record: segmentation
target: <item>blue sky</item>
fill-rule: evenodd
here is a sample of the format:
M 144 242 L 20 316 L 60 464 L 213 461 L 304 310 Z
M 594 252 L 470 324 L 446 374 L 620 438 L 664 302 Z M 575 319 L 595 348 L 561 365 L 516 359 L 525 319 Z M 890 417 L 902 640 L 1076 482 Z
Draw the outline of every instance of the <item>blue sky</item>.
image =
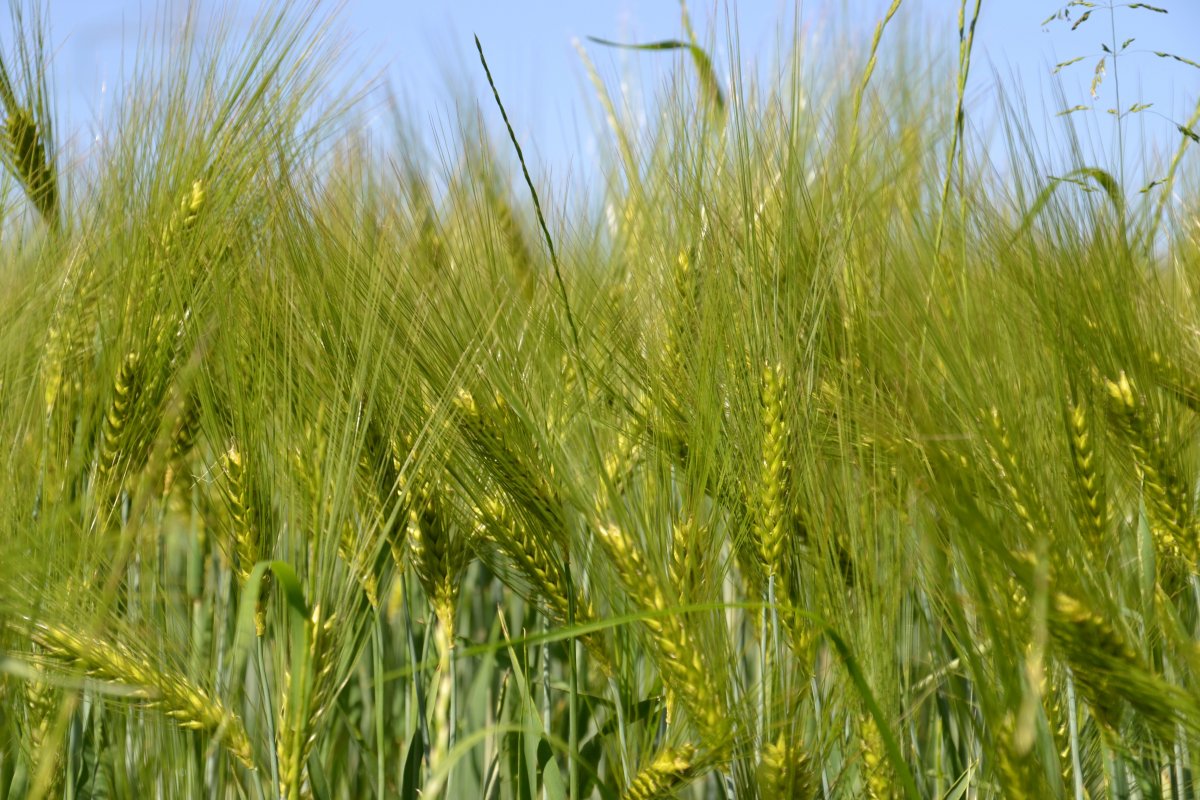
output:
M 678 0 L 347 0 L 330 6 L 349 45 L 336 77 L 354 85 L 376 75 L 392 83 L 418 129 L 450 129 L 454 94 L 490 101 L 473 48 L 472 34 L 479 34 L 513 120 L 543 173 L 574 171 L 587 160 L 595 134 L 595 100 L 572 42 L 592 35 L 629 42 L 682 37 Z M 1095 54 L 1061 74 L 1069 103 L 1092 104 L 1087 90 L 1102 42 L 1111 38 L 1107 11 L 1099 10 L 1074 33 L 1067 24 L 1040 25 L 1067 0 L 984 0 L 977 36 L 977 53 L 970 89 L 971 119 L 985 126 L 997 101 L 997 81 L 1025 95 L 1035 125 L 1054 127 L 1053 111 L 1059 108 L 1049 67 L 1076 55 Z M 173 0 L 49 0 L 55 75 L 66 130 L 76 144 L 86 141 L 114 86 L 121 82 L 121 63 L 132 63 L 142 30 Z M 1118 41 L 1133 37 L 1129 56 L 1121 58 L 1122 104 L 1153 103 L 1153 114 L 1145 114 L 1146 151 L 1173 149 L 1179 138 L 1172 121 L 1186 121 L 1200 95 L 1200 69 L 1138 51 L 1162 50 L 1200 61 L 1200 4 L 1194 0 L 1156 0 L 1170 15 L 1123 9 L 1116 17 Z M 712 35 L 718 69 L 729 70 L 731 56 L 725 46 L 730 21 L 736 21 L 742 62 L 768 57 L 799 7 L 802 27 L 813 40 L 811 53 L 834 47 L 836 33 L 866 38 L 887 4 L 885 0 L 691 0 L 690 11 L 702 37 Z M 589 45 L 589 53 L 616 90 L 624 79 L 649 95 L 664 78 L 671 55 L 607 50 Z M 905 24 L 924 46 L 953 48 L 959 0 L 905 0 L 895 24 Z M 1112 124 L 1103 112 L 1113 101 L 1111 68 L 1095 107 L 1081 122 L 1094 128 L 1102 148 Z M 259 3 L 206 3 L 205 8 L 228 10 L 249 22 Z

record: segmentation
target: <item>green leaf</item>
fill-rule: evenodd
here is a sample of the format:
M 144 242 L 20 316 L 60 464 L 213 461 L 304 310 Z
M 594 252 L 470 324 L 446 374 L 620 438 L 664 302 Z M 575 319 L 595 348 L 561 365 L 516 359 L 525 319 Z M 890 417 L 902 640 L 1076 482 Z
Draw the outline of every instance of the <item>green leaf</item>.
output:
M 1092 11 L 1087 11 L 1072 25 L 1071 30 L 1074 31 L 1090 18 Z
M 1140 189 L 1139 190 L 1139 194 L 1144 194 L 1149 192 L 1155 187 L 1164 183 L 1165 181 L 1162 179 L 1156 179 L 1151 181 Z
M 319 758 L 313 752 L 307 762 L 307 767 L 310 787 L 312 792 L 313 800 L 332 800 L 333 796 Z
M 1079 56 L 1056 64 L 1051 74 L 1056 74 L 1066 67 L 1084 60 L 1087 56 Z
M 1153 103 L 1135 103 L 1127 110 L 1126 114 L 1132 114 L 1139 113 L 1152 107 Z
M 1166 14 L 1170 13 L 1166 9 L 1139 2 L 1135 2 L 1127 6 L 1130 9 L 1142 9 L 1161 14 Z
M 567 790 L 559 768 L 557 762 L 552 758 L 547 761 L 542 776 L 543 786 L 547 800 L 566 800 Z
M 1130 38 L 1121 43 L 1120 49 L 1122 51 L 1128 48 L 1128 46 L 1134 42 L 1136 38 Z
M 1101 43 L 1100 47 L 1101 47 L 1102 51 L 1109 54 L 1112 54 L 1112 52 L 1107 45 L 1108 44 Z
M 1200 144 L 1200 134 L 1185 126 L 1181 125 L 1177 125 L 1178 130 L 1186 137 L 1194 142 Z
M 303 591 L 303 587 L 293 568 L 284 561 L 263 561 L 255 565 L 242 588 L 234 639 L 230 675 L 233 687 L 240 687 L 251 645 L 257 638 L 254 618 L 255 614 L 255 598 L 259 597 L 261 584 L 268 570 L 272 573 L 275 581 L 283 592 L 295 641 L 302 643 L 304 639 L 304 627 L 310 615 Z
M 425 747 L 421 733 L 421 726 L 417 726 L 410 741 L 404 765 L 400 795 L 401 800 L 419 800 L 421 785 L 421 765 L 424 755 Z
M 1089 107 L 1085 105 L 1077 105 L 1070 108 L 1064 110 L 1057 113 L 1056 116 L 1064 116 L 1080 111 L 1085 111 L 1089 109 Z

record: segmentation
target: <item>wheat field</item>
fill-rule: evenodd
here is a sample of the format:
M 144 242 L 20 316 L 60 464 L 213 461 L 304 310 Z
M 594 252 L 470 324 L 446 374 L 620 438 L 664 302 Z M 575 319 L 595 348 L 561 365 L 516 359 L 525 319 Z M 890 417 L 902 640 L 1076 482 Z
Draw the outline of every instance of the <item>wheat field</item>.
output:
M 399 108 L 390 140 L 362 133 L 361 98 L 322 104 L 333 48 L 318 4 L 269 5 L 256 28 L 212 42 L 183 31 L 177 60 L 146 58 L 97 152 L 71 160 L 56 140 L 42 16 L 14 3 L 15 42 L 0 66 L 3 167 L 0 231 L 0 798 L 493 798 L 511 800 L 702 798 L 1193 798 L 1200 753 L 1200 304 L 1200 200 L 1188 119 L 1146 192 L 1078 144 L 1056 178 L 1019 101 L 1001 109 L 1002 166 L 962 117 L 979 3 L 963 2 L 960 38 L 942 61 L 902 42 L 896 0 L 863 51 L 822 62 L 797 46 L 780 54 L 771 80 L 721 68 L 692 31 L 657 55 L 675 64 L 647 126 L 631 125 L 622 100 L 580 47 L 603 137 L 591 203 L 567 203 L 513 134 L 514 108 L 475 40 L 493 95 L 478 97 L 440 148 L 411 133 Z

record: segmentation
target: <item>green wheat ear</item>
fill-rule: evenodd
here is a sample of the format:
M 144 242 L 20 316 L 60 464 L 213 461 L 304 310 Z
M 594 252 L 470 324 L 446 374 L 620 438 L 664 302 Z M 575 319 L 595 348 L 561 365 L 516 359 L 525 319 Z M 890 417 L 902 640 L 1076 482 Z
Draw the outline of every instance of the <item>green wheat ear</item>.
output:
M 29 108 L 18 107 L 9 111 L 4 130 L 4 143 L 18 180 L 25 188 L 31 202 L 51 227 L 58 227 L 58 210 L 57 179 L 48 155 L 44 134 Z
M 785 800 L 806 800 L 817 796 L 818 783 L 812 759 L 796 739 L 781 734 L 775 741 L 767 744 L 763 748 L 757 775 L 760 796 Z
M 6 116 L 0 138 L 0 148 L 4 162 L 22 187 L 31 203 L 51 229 L 59 229 L 61 222 L 59 191 L 47 81 L 49 57 L 45 49 L 45 24 L 38 14 L 31 25 L 27 24 L 18 4 L 14 3 L 11 8 L 17 56 L 16 64 L 0 55 L 0 103 Z M 20 98 L 14 83 L 14 77 L 23 84 Z M 15 67 L 15 75 L 9 69 Z
M 210 693 L 181 674 L 163 669 L 147 656 L 123 645 L 115 644 L 50 623 L 37 623 L 32 637 L 48 654 L 81 670 L 88 676 L 126 686 L 131 699 L 158 709 L 182 728 L 198 731 L 220 738 L 222 745 L 245 766 L 254 769 L 253 749 L 241 718 Z

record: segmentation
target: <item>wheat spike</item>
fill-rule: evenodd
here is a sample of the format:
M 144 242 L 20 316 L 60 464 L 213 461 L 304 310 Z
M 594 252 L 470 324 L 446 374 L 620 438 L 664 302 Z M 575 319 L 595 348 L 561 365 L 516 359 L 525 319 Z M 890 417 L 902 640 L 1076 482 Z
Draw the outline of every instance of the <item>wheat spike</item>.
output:
M 988 438 L 987 447 L 992 461 L 997 470 L 1001 484 L 1007 495 L 1012 509 L 1020 520 L 1030 537 L 1030 541 L 1036 541 L 1041 534 L 1049 529 L 1045 513 L 1022 475 L 1019 462 L 1013 449 L 1008 431 L 1002 420 L 998 409 L 994 405 L 986 415 L 995 434 L 994 441 Z
M 1075 682 L 1097 720 L 1111 731 L 1119 721 L 1122 703 L 1127 703 L 1156 734 L 1168 740 L 1178 736 L 1181 725 L 1190 732 L 1200 731 L 1200 706 L 1194 694 L 1165 680 L 1149 666 L 1107 616 L 1090 608 L 1082 601 L 1061 592 L 1055 594 L 1051 604 L 1050 635 L 1069 661 Z
M 696 751 L 692 745 L 685 745 L 667 748 L 659 752 L 652 761 L 640 770 L 621 796 L 623 800 L 657 800 L 670 796 L 689 779 Z
M 1014 743 L 1014 719 L 1009 713 L 997 731 L 997 740 L 995 744 L 995 765 L 1004 793 L 1004 797 L 1014 800 L 1032 800 L 1045 795 L 1035 790 L 1036 781 L 1033 772 L 1035 764 L 1029 753 L 1020 753 Z
M 1082 401 L 1068 404 L 1067 415 L 1069 430 L 1069 440 L 1080 503 L 1082 527 L 1094 554 L 1102 552 L 1107 525 L 1108 511 L 1094 443 L 1093 428 L 1088 407 Z
M 697 540 L 699 532 L 694 518 L 690 517 L 675 522 L 672 526 L 672 540 L 670 570 L 671 583 L 684 602 L 690 602 L 703 592 L 703 576 L 701 568 L 702 561 Z
M 1124 432 L 1140 476 L 1155 540 L 1161 554 L 1182 559 L 1193 571 L 1197 566 L 1198 548 L 1195 526 L 1192 520 L 1187 490 L 1177 474 L 1177 467 L 1168 456 L 1169 449 L 1158 429 L 1157 421 L 1147 415 L 1138 391 L 1126 374 L 1122 371 L 1116 381 L 1106 380 L 1104 384 L 1116 417 Z
M 758 772 L 759 797 L 783 800 L 810 800 L 817 797 L 817 783 L 812 760 L 798 742 L 781 734 L 775 742 L 763 746 Z
M 246 583 L 254 566 L 261 558 L 260 537 L 254 518 L 253 501 L 250 495 L 243 456 L 236 445 L 231 445 L 222 458 L 223 471 L 225 479 L 224 488 L 232 523 L 232 551 L 235 558 L 234 567 L 240 582 Z
M 30 200 L 47 223 L 53 228 L 59 224 L 58 192 L 55 170 L 48 153 L 46 139 L 31 110 L 26 107 L 10 104 L 4 132 L 6 151 Z
M 674 267 L 671 271 L 671 282 L 668 289 L 675 301 L 671 308 L 671 313 L 667 321 L 667 333 L 664 344 L 664 359 L 670 374 L 682 380 L 687 373 L 687 353 L 693 338 L 696 311 L 694 271 L 690 255 L 686 248 L 681 248 L 674 263 Z
M 224 747 L 247 767 L 254 768 L 252 748 L 240 718 L 201 688 L 182 675 L 166 671 L 122 645 L 110 643 L 89 635 L 77 633 L 55 625 L 39 622 L 33 628 L 33 639 L 51 655 L 82 669 L 89 677 L 126 686 L 131 689 L 130 697 L 160 710 L 183 728 L 219 736 Z
M 1059 759 L 1060 775 L 1064 786 L 1071 786 L 1073 770 L 1068 716 L 1070 711 L 1065 692 L 1059 681 L 1052 680 L 1048 674 L 1043 677 L 1041 695 L 1048 728 L 1054 741 L 1056 753 Z
M 894 782 L 890 767 L 885 756 L 883 741 L 874 718 L 863 717 L 859 722 L 859 743 L 863 769 L 863 778 L 867 797 L 871 800 L 887 800 L 893 797 L 892 788 Z
M 254 567 L 265 555 L 256 505 L 258 501 L 251 489 L 244 459 L 236 444 L 232 444 L 222 457 L 224 479 L 222 487 L 230 517 L 229 541 L 226 548 L 232 555 L 234 572 L 241 586 L 247 582 Z M 258 635 L 262 636 L 266 629 L 266 601 L 270 588 L 268 571 L 261 582 L 259 595 L 255 600 L 255 622 Z
M 182 241 L 185 234 L 194 227 L 205 204 L 207 196 L 205 182 L 201 179 L 196 179 L 192 184 L 189 190 L 185 193 L 165 224 L 158 240 L 164 258 L 171 256 Z
M 411 564 L 434 610 L 453 642 L 454 626 L 461 574 L 468 561 L 469 550 L 463 534 L 453 532 L 449 501 L 450 489 L 448 482 L 428 477 L 420 470 L 413 481 L 405 481 L 402 488 L 409 504 L 406 533 Z
M 481 406 L 470 392 L 462 389 L 455 398 L 454 405 L 465 437 L 485 466 L 490 469 L 497 484 L 535 519 L 542 523 L 557 536 L 563 534 L 563 526 L 561 505 L 551 483 L 552 471 L 539 463 L 539 454 L 534 440 L 527 441 L 524 448 L 513 447 L 503 429 L 494 417 L 506 414 L 505 404 L 499 396 L 491 406 Z
M 523 521 L 516 518 L 503 495 L 497 492 L 486 496 L 481 507 L 475 509 L 477 543 L 495 548 L 512 565 L 529 588 L 521 594 L 530 602 L 540 607 L 550 620 L 558 624 L 565 624 L 570 618 L 570 600 L 564 572 L 545 546 Z M 590 634 L 581 637 L 591 656 L 607 674 L 612 672 L 611 659 L 607 648 L 599 637 Z M 576 624 L 586 624 L 598 620 L 597 612 L 578 586 L 575 592 L 574 617 Z
M 121 458 L 129 453 L 130 424 L 133 418 L 135 405 L 140 387 L 140 358 L 137 353 L 129 353 L 122 362 L 115 378 L 113 400 L 106 412 L 102 423 L 100 472 L 103 476 L 111 477 Z
M 316 740 L 316 727 L 327 709 L 333 693 L 332 671 L 334 666 L 330 655 L 336 643 L 332 641 L 335 634 L 336 616 L 323 616 L 320 604 L 316 604 L 305 626 L 305 660 L 298 675 L 289 668 L 285 671 L 280 706 L 276 748 L 279 764 L 280 800 L 299 800 L 306 797 L 303 773 Z
M 707 742 L 723 742 L 726 731 L 727 720 L 721 698 L 712 689 L 713 683 L 702 655 L 703 649 L 688 630 L 682 615 L 676 614 L 666 616 L 656 613 L 644 619 L 643 623 L 650 633 L 658 656 L 657 665 L 669 690 L 681 700 L 690 717 Z M 640 607 L 651 612 L 665 612 L 668 607 L 662 587 L 629 537 L 615 525 L 606 525 L 598 530 L 599 537 L 605 546 L 626 589 Z
M 768 579 L 781 576 L 784 539 L 784 526 L 787 497 L 786 485 L 788 468 L 786 457 L 788 442 L 788 429 L 785 412 L 786 394 L 782 364 L 766 365 L 762 371 L 761 398 L 762 447 L 754 532 L 762 568 Z
M 616 450 L 605 457 L 603 465 L 606 480 L 597 486 L 596 510 L 598 519 L 608 516 L 609 503 L 624 495 L 632 480 L 641 458 L 641 449 L 633 439 L 623 435 L 619 437 Z

